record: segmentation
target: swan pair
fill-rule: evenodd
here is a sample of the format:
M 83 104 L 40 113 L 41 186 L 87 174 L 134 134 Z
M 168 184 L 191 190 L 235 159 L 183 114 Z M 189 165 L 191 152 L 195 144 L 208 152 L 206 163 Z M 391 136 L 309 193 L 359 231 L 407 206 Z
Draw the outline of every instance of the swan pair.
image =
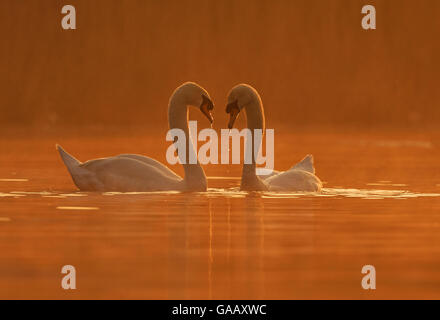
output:
M 183 161 L 184 173 L 183 179 L 163 164 L 149 157 L 133 154 L 123 154 L 112 157 L 92 160 L 82 163 L 66 152 L 60 145 L 56 146 L 76 186 L 83 191 L 112 191 L 127 192 L 160 191 L 202 192 L 207 190 L 207 179 L 204 171 L 199 162 L 192 164 L 188 161 Z M 320 191 L 322 184 L 318 177 L 314 173 L 313 157 L 309 155 L 300 162 L 285 172 L 275 172 L 267 176 L 257 176 L 254 156 L 251 164 L 244 164 L 242 174 L 241 189 L 247 191 L 308 191 L 315 192 Z M 168 109 L 168 120 L 170 129 L 181 129 L 189 138 L 188 115 L 188 106 L 198 107 L 212 124 L 213 120 L 211 112 L 214 106 L 208 92 L 198 84 L 191 82 L 187 82 L 177 88 L 170 97 Z M 241 84 L 234 87 L 229 93 L 226 111 L 230 116 L 229 126 L 230 130 L 239 114 L 243 109 L 246 114 L 249 129 L 264 129 L 265 123 L 262 102 L 256 90 L 248 85 Z M 187 139 L 187 147 L 186 160 L 196 158 L 196 152 L 191 141 Z

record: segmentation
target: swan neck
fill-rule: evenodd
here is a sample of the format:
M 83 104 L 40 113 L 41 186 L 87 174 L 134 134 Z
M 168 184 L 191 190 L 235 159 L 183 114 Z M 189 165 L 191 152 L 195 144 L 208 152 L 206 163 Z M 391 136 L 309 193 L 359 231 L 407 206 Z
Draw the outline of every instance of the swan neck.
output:
M 265 126 L 264 111 L 261 100 L 258 96 L 254 96 L 248 104 L 244 106 L 244 110 L 246 114 L 247 124 L 247 128 L 251 130 L 252 139 L 249 139 L 246 143 L 252 143 L 252 162 L 249 164 L 244 163 L 242 171 L 242 180 L 244 179 L 257 178 L 256 173 L 256 162 L 255 155 L 257 155 L 261 147 L 261 143 L 258 143 L 255 147 L 255 130 L 262 130 L 261 140 L 263 137 Z
M 185 175 L 183 181 L 187 189 L 205 191 L 207 186 L 206 179 L 206 175 L 197 158 L 197 156 L 188 127 L 189 112 L 188 107 L 183 98 L 178 94 L 174 94 L 170 100 L 169 107 L 169 129 L 180 129 L 184 132 L 186 139 L 186 156 L 185 163 L 183 164 Z M 190 164 L 190 159 L 197 159 L 195 164 Z
M 264 111 L 261 100 L 257 97 L 254 97 L 248 104 L 243 107 L 244 110 L 246 114 L 247 122 L 247 127 L 253 131 L 255 129 L 260 129 L 264 130 L 265 128 L 265 124 Z

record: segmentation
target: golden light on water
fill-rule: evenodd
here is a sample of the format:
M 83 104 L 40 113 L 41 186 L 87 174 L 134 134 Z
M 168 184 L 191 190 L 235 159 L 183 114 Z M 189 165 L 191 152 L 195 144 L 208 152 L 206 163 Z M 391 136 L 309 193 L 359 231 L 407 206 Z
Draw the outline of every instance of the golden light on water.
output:
M 67 206 L 60 206 L 55 209 L 62 210 L 67 210 L 80 211 L 84 211 L 99 210 L 99 208 L 97 207 L 85 207 Z
M 440 299 L 440 169 L 440 91 L 438 87 L 440 41 L 439 32 L 440 1 L 426 0 L 374 1 L 380 22 L 374 32 L 361 29 L 363 0 L 294 1 L 290 0 L 184 0 L 178 1 L 76 0 L 78 30 L 65 31 L 60 28 L 60 1 L 29 1 L 1 0 L 0 5 L 0 33 L 3 45 L 0 51 L 0 87 L 0 299 L 64 299 L 69 296 L 60 287 L 60 267 L 69 263 L 77 267 L 80 287 L 74 294 L 75 299 L 384 299 Z M 250 83 L 262 95 L 267 127 L 275 130 L 275 170 L 286 170 L 308 154 L 313 154 L 318 177 L 325 182 L 322 192 L 241 192 L 241 165 L 204 165 L 209 185 L 206 192 L 79 192 L 54 147 L 60 143 L 81 161 L 129 153 L 142 154 L 166 164 L 168 118 L 167 105 L 172 91 L 185 81 L 195 81 L 207 89 L 214 104 L 212 125 L 196 109 L 190 109 L 189 119 L 198 121 L 200 131 L 211 126 L 218 132 L 228 126 L 228 116 L 225 112 L 228 91 L 237 83 Z M 379 276 L 377 290 L 367 292 L 361 288 L 362 265 L 375 265 Z M 240 115 L 235 124 L 240 129 L 246 126 L 246 116 Z M 169 165 L 180 177 L 185 173 L 181 165 Z

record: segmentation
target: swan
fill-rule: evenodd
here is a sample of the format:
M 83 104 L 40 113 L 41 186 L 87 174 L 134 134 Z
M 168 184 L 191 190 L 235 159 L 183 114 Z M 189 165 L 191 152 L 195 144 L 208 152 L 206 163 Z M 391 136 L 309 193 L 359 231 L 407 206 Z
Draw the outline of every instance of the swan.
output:
M 248 191 L 296 191 L 317 192 L 321 190 L 322 184 L 320 180 L 315 174 L 313 155 L 309 155 L 286 171 L 282 172 L 275 171 L 269 175 L 259 176 L 256 173 L 256 169 L 255 154 L 258 154 L 258 149 L 261 145 L 252 154 L 252 163 L 248 164 L 243 164 L 241 184 L 241 190 Z M 265 122 L 264 111 L 262 101 L 256 89 L 246 84 L 239 84 L 231 89 L 228 96 L 226 111 L 230 116 L 228 128 L 232 129 L 235 121 L 241 110 L 245 109 L 247 121 L 247 127 L 252 131 L 252 138 L 255 129 L 265 129 Z M 253 141 L 249 142 L 253 145 Z
M 183 179 L 163 164 L 151 158 L 135 154 L 122 154 L 117 156 L 92 160 L 82 163 L 68 153 L 60 146 L 55 145 L 75 184 L 82 191 L 101 191 L 134 192 L 157 191 L 207 191 L 207 181 L 205 173 L 199 162 L 190 165 L 189 161 L 184 161 L 184 175 Z M 211 112 L 214 107 L 207 91 L 197 84 L 192 82 L 186 82 L 177 88 L 173 93 L 169 101 L 168 112 L 169 127 L 183 130 L 187 138 L 187 159 L 195 153 L 192 142 L 188 139 L 189 135 L 188 120 L 188 106 L 199 107 L 201 111 L 212 124 L 213 120 Z

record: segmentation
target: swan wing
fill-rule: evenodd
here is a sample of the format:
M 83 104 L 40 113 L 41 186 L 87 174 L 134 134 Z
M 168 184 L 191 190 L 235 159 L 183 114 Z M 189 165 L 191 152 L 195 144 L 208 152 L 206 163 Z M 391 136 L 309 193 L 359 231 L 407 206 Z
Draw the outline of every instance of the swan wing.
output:
M 91 190 L 104 191 L 118 191 L 122 192 L 139 191 L 154 191 L 179 190 L 181 181 L 181 178 L 176 175 L 171 178 L 169 173 L 164 173 L 164 171 L 146 163 L 132 158 L 124 157 L 111 157 L 102 159 L 90 160 L 80 165 L 81 168 L 86 170 L 93 175 L 94 179 L 99 181 L 97 188 Z
M 136 191 L 150 191 L 179 190 L 181 187 L 181 178 L 164 165 L 160 166 L 160 163 L 150 158 L 143 157 L 141 162 L 135 158 L 143 156 L 124 157 L 120 156 L 114 157 L 91 160 L 83 163 L 65 151 L 61 146 L 57 145 L 57 149 L 75 184 L 81 191 L 119 191 L 123 192 Z
M 137 160 L 142 162 L 148 165 L 155 167 L 165 175 L 171 178 L 177 179 L 181 179 L 181 177 L 179 176 L 166 166 L 160 162 L 156 160 L 146 156 L 134 154 L 122 154 L 115 157 L 122 158 L 128 158 Z
M 271 177 L 279 174 L 280 172 L 281 171 L 271 170 L 271 172 L 266 174 L 264 171 L 266 170 L 264 169 L 260 169 L 259 168 L 260 172 L 257 171 L 257 175 L 260 179 L 265 180 Z
M 282 172 L 265 180 L 265 182 L 269 187 L 270 191 L 295 191 L 316 192 L 320 191 L 322 187 L 322 184 L 318 177 L 311 173 L 303 170 L 295 169 Z
M 315 174 L 314 161 L 313 155 L 308 155 L 305 157 L 299 162 L 291 167 L 288 171 L 293 170 L 299 170 L 308 172 L 312 174 Z M 275 171 L 277 170 L 272 170 L 272 172 L 268 174 L 258 174 L 258 177 L 263 180 L 268 180 L 268 179 L 283 173 L 285 172 Z M 259 168 L 260 172 L 262 171 L 260 170 L 265 170 Z

